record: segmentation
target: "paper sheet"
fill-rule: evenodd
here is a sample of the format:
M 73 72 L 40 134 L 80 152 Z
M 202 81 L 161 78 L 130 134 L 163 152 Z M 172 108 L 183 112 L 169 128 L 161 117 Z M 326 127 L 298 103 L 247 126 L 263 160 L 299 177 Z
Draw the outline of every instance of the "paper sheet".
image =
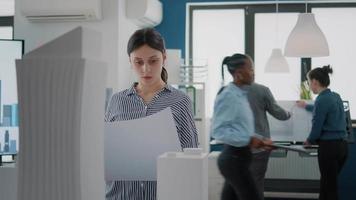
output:
M 106 123 L 105 128 L 105 178 L 107 181 L 116 180 L 135 180 L 152 181 L 156 180 L 156 163 L 158 156 L 166 152 L 174 152 L 181 151 L 181 147 L 178 136 L 172 113 L 170 108 L 166 108 L 166 109 L 148 117 L 132 120 Z
M 302 146 L 300 145 L 284 145 L 274 144 L 269 145 L 276 148 L 284 149 L 286 150 L 299 152 L 308 154 L 310 152 Z
M 309 134 L 311 130 L 312 121 L 312 113 L 305 110 L 296 106 L 296 101 L 278 101 L 278 104 L 286 110 L 291 112 L 292 116 L 289 120 L 283 121 L 278 120 L 268 114 L 268 118 L 270 127 L 271 139 L 274 141 L 305 141 Z M 311 103 L 313 102 L 308 102 Z

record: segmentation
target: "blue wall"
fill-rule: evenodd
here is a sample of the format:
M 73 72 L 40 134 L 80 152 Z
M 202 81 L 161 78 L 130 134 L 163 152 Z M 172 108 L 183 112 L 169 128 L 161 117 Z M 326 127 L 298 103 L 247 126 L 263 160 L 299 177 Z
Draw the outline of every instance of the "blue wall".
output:
M 181 49 L 183 58 L 185 58 L 185 33 L 186 7 L 186 3 L 193 2 L 236 2 L 236 0 L 189 0 L 161 0 L 163 7 L 163 19 L 160 25 L 155 28 L 162 34 L 165 39 L 166 44 L 166 48 L 171 49 Z

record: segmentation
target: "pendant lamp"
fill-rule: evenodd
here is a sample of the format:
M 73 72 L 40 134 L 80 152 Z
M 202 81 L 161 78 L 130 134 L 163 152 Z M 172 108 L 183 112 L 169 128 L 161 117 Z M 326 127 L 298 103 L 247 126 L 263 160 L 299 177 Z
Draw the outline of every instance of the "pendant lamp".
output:
M 272 50 L 272 53 L 266 64 L 265 71 L 265 72 L 272 73 L 288 73 L 289 71 L 289 66 L 287 61 L 285 57 L 283 56 L 282 51 L 281 49 L 277 48 L 276 48 Z
M 307 2 L 306 4 L 306 13 L 300 13 L 298 17 L 297 23 L 293 29 L 287 40 L 285 48 L 285 56 L 290 57 L 301 57 L 305 58 L 312 57 L 316 57 L 329 56 L 329 47 L 325 36 L 315 21 L 315 17 L 313 13 L 307 13 Z
M 280 48 L 273 48 L 272 51 L 271 55 L 268 60 L 265 67 L 265 73 L 288 73 L 289 71 L 289 66 L 287 61 L 285 57 L 283 56 L 282 51 Z M 277 47 L 278 39 L 278 0 L 276 2 L 276 36 L 275 41 Z

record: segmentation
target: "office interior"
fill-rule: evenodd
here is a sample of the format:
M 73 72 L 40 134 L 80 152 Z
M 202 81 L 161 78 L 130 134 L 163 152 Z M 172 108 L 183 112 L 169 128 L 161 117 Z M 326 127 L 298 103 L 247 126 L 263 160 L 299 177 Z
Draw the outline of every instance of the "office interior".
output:
M 339 195 L 341 200 L 356 200 L 356 170 L 356 147 L 353 136 L 356 129 L 356 91 L 353 86 L 355 82 L 353 65 L 356 54 L 355 48 L 356 44 L 356 0 L 277 0 L 273 1 L 261 0 L 92 0 L 49 0 L 45 2 L 40 0 L 0 0 L 0 44 L 13 43 L 14 48 L 13 59 L 20 59 L 28 53 L 79 27 L 101 34 L 101 43 L 97 46 L 83 44 L 83 59 L 104 61 L 101 73 L 106 75 L 104 82 L 103 103 L 107 104 L 112 94 L 130 87 L 136 79 L 130 65 L 126 50 L 128 39 L 134 31 L 143 27 L 153 27 L 163 35 L 167 51 L 167 68 L 169 76 L 168 83 L 188 94 L 192 99 L 194 117 L 198 132 L 201 151 L 207 156 L 207 174 L 203 174 L 203 188 L 197 193 L 206 193 L 201 198 L 212 200 L 219 200 L 224 179 L 216 166 L 216 160 L 223 146 L 210 137 L 210 125 L 215 97 L 221 86 L 229 83 L 232 79 L 226 70 L 224 80 L 221 76 L 221 62 L 224 57 L 238 52 L 250 55 L 255 63 L 255 81 L 269 87 L 276 100 L 289 107 L 288 103 L 301 99 L 301 89 L 307 85 L 306 75 L 309 70 L 329 64 L 333 67 L 334 73 L 331 78 L 330 88 L 338 92 L 344 101 L 347 122 L 349 155 L 345 165 L 339 176 Z M 320 176 L 315 149 L 307 155 L 281 149 L 272 152 L 266 176 L 265 200 L 318 199 L 319 181 Z M 17 160 L 21 152 L 19 141 L 21 132 L 17 89 L 15 82 L 10 76 L 15 74 L 15 68 L 7 70 L 4 66 L 9 63 L 0 61 L 0 96 L 0 200 L 12 200 L 19 199 L 18 186 L 25 187 L 18 182 Z M 320 47 L 328 51 L 326 55 L 302 55 L 284 56 L 288 39 L 297 22 L 299 13 L 312 13 L 328 45 Z M 276 142 L 301 145 L 303 140 L 292 135 L 275 136 Z M 283 58 L 284 65 L 277 69 L 268 69 L 272 51 Z M 301 130 L 308 130 L 311 121 L 300 121 Z M 6 60 L 5 55 L 10 55 L 5 47 L 1 47 L 0 58 Z M 316 97 L 309 91 L 307 100 L 313 101 Z M 91 34 L 83 35 L 83 41 L 90 41 Z M 301 46 L 306 46 L 305 40 L 295 42 Z M 278 124 L 276 120 L 269 118 L 271 123 Z M 81 199 L 85 197 L 84 190 Z

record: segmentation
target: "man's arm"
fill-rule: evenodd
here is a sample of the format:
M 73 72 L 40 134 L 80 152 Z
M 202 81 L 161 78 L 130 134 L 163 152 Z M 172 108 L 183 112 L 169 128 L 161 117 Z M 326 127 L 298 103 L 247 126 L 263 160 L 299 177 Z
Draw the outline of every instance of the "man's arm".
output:
M 302 100 L 298 100 L 296 103 L 296 104 L 298 107 L 306 109 L 308 112 L 313 112 L 314 108 L 314 105 L 312 104 L 308 104 L 304 101 Z
M 278 105 L 271 92 L 268 87 L 267 89 L 266 87 L 265 94 L 266 108 L 267 112 L 277 119 L 280 120 L 288 120 L 291 116 L 290 112 L 289 112 L 285 110 L 280 106 Z

